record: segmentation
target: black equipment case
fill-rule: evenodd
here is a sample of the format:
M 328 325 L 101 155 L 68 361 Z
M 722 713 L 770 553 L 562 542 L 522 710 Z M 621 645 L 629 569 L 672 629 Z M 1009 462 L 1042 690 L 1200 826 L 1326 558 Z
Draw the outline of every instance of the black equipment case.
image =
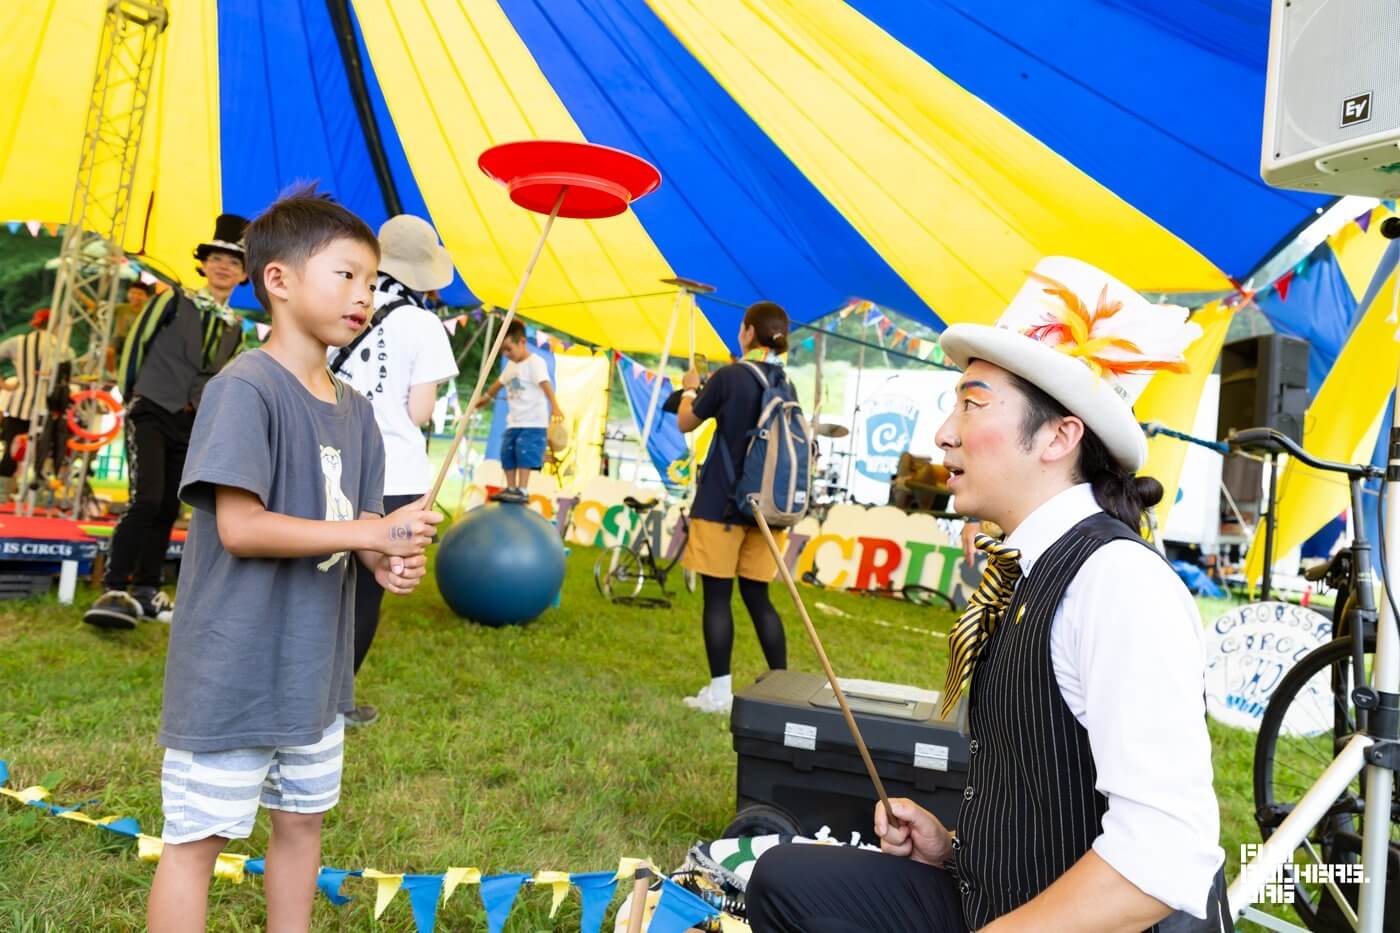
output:
M 811 836 L 826 825 L 837 840 L 846 841 L 856 831 L 868 843 L 872 839 L 874 807 L 878 797 L 831 689 L 822 675 L 788 671 L 771 671 L 734 696 L 730 725 L 737 758 L 737 818 L 727 835 L 758 835 L 768 832 L 791 832 Z M 949 828 L 954 829 L 966 782 L 969 760 L 961 703 L 954 711 L 955 721 L 941 720 L 934 705 L 909 696 L 912 688 L 881 684 L 879 690 L 844 691 L 887 793 L 892 797 L 908 797 L 935 814 Z

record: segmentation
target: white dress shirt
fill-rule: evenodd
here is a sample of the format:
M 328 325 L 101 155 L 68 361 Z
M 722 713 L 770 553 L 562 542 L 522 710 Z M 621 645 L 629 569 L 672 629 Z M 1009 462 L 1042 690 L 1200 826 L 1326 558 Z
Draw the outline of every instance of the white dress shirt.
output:
M 1225 856 L 1219 845 L 1219 810 L 1212 784 L 1211 744 L 1204 717 L 1204 650 L 1198 610 L 1189 592 L 1162 558 L 1135 542 L 1123 540 L 1106 544 L 1088 558 L 1069 585 L 1052 621 L 1050 652 L 1054 674 L 1063 699 L 1089 737 L 1097 773 L 1096 789 L 1109 803 L 1092 850 L 1140 890 L 1174 908 L 1204 918 L 1213 878 Z M 1081 520 L 1101 510 L 1088 483 L 1069 488 L 1041 505 L 1005 540 L 1019 551 L 1022 571 L 1027 577 L 1046 550 Z

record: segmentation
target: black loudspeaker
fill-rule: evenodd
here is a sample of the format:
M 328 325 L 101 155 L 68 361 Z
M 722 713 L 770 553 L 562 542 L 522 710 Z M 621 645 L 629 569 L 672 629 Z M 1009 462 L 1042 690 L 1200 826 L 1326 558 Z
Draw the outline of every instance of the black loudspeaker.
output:
M 1303 433 L 1303 417 L 1309 402 L 1308 377 L 1309 343 L 1304 340 L 1275 333 L 1234 341 L 1224 346 L 1221 357 L 1218 432 L 1218 440 L 1226 440 L 1232 430 L 1259 427 L 1274 428 L 1301 444 Z

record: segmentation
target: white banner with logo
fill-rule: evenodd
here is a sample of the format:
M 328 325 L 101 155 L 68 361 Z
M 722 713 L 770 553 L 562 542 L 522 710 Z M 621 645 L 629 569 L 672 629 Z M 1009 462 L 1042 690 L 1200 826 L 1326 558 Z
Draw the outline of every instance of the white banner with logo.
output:
M 860 396 L 848 385 L 845 423 L 853 427 L 847 451 L 853 460 L 849 465 L 841 464 L 843 470 L 849 469 L 851 491 L 856 502 L 883 505 L 889 501 L 890 483 L 896 471 L 900 456 L 906 451 L 941 462 L 942 454 L 935 441 L 937 431 L 952 408 L 959 373 L 945 370 L 906 370 L 868 369 L 860 376 Z M 839 441 L 833 446 L 837 450 L 843 449 Z
M 1306 654 L 1332 638 L 1332 621 L 1315 611 L 1284 602 L 1259 602 L 1237 607 L 1216 618 L 1206 632 L 1207 662 L 1205 679 L 1207 711 L 1214 719 L 1225 724 L 1257 732 L 1267 706 L 1282 679 Z M 1306 686 L 1292 703 L 1284 723 L 1285 735 L 1317 735 L 1331 728 L 1333 703 L 1329 676 L 1324 670 Z

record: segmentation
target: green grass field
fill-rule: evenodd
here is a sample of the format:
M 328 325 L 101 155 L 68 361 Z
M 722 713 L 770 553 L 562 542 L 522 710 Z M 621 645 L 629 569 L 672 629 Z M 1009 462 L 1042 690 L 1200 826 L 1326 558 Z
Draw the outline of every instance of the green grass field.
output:
M 643 856 L 670 870 L 695 840 L 716 837 L 733 816 L 735 760 L 725 717 L 694 713 L 679 702 L 707 679 L 699 628 L 699 596 L 682 593 L 669 612 L 611 606 L 597 594 L 590 573 L 597 551 L 574 548 L 561 606 L 525 628 L 492 630 L 461 623 L 442 604 L 431 580 L 412 597 L 388 600 L 378 640 L 356 686 L 360 698 L 381 708 L 381 722 L 348 736 L 342 801 L 326 822 L 323 862 L 338 867 L 421 873 L 473 865 L 484 872 L 613 869 L 622 855 Z M 159 748 L 155 745 L 167 628 L 153 624 L 119 635 L 83 626 L 77 610 L 40 600 L 0 604 L 0 759 L 9 760 L 14 788 L 60 773 L 52 799 L 60 805 L 101 798 L 87 813 L 133 815 L 148 834 L 160 834 Z M 0 799 L 0 929 L 19 931 L 127 931 L 141 929 L 153 866 L 137 860 L 134 843 Z M 946 642 L 923 631 L 946 631 L 953 615 L 885 600 L 803 590 L 808 599 L 841 609 L 847 618 L 814 612 L 829 653 L 841 675 L 941 687 Z M 1233 873 L 1240 842 L 1255 841 L 1249 787 L 1253 736 L 1213 725 L 1216 785 L 1221 800 L 1223 840 Z M 339 910 L 318 897 L 313 929 L 413 930 L 407 899 L 401 892 L 379 922 L 373 921 L 374 885 L 351 878 L 344 889 L 355 900 Z M 216 880 L 211 893 L 210 930 L 260 930 L 264 915 L 259 879 L 238 886 Z M 524 890 L 507 930 L 578 930 L 576 896 L 550 921 L 548 892 Z M 440 929 L 486 929 L 476 890 L 462 888 L 439 914 Z M 764 666 L 738 598 L 735 684 L 748 683 Z M 788 623 L 790 667 L 818 671 L 816 659 L 781 590 L 774 599 Z M 265 816 L 255 836 L 229 850 L 261 855 L 266 844 Z

